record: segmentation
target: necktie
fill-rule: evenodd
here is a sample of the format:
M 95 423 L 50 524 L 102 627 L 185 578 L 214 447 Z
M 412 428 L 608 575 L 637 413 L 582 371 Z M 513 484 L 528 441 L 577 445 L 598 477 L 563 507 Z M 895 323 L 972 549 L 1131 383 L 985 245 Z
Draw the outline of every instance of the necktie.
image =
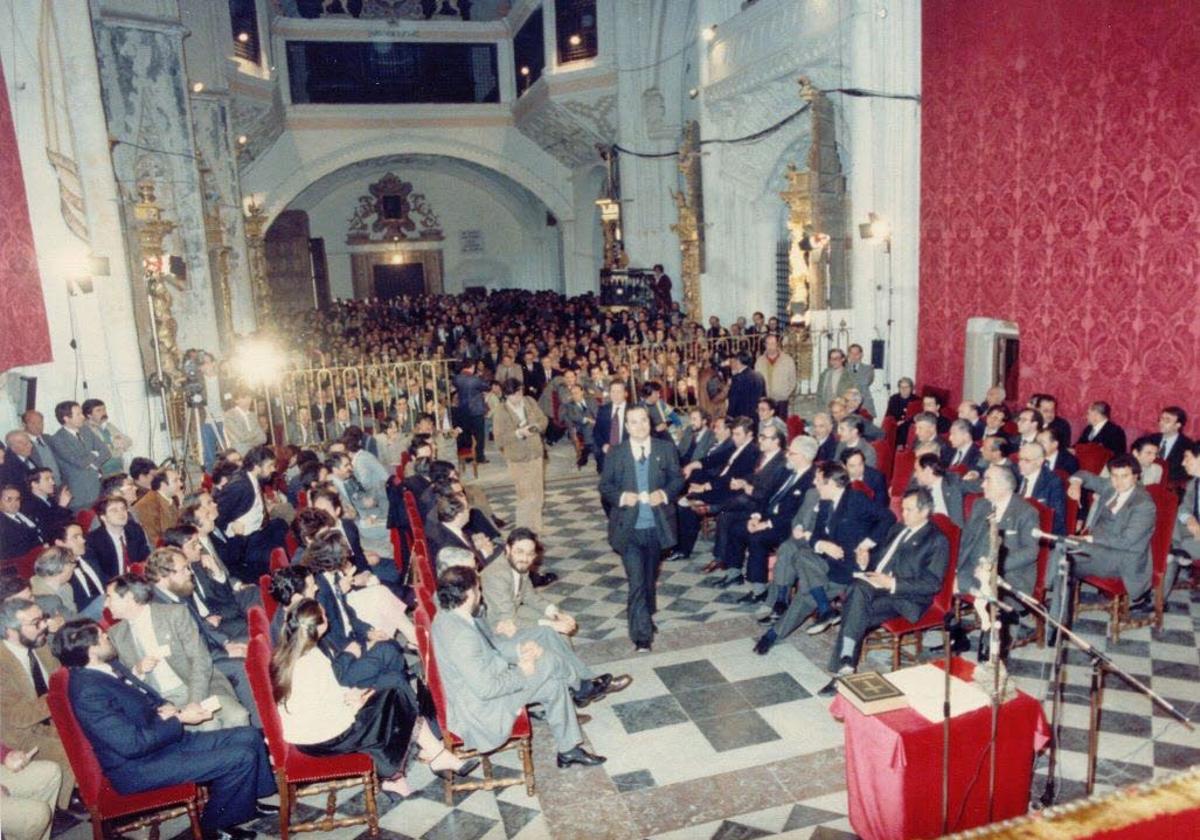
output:
M 792 472 L 784 484 L 773 496 L 770 501 L 769 506 L 773 507 L 778 501 L 782 499 L 795 483 L 798 478 L 798 473 Z
M 698 442 L 698 435 L 692 436 L 692 438 L 683 456 L 683 464 L 690 463 Z
M 1200 478 L 1197 478 L 1193 484 L 1193 516 L 1200 520 Z
M 908 528 L 904 528 L 895 540 L 894 540 L 881 560 L 876 570 L 882 573 L 890 562 L 893 556 L 903 542 L 906 541 L 911 532 Z
M 38 697 L 43 696 L 49 691 L 39 662 L 32 648 L 27 648 L 27 652 L 29 660 L 29 665 L 33 684 Z
M 1028 477 L 1023 477 L 1022 480 L 1019 492 L 1019 495 L 1023 497 L 1028 497 L 1029 481 Z
M 92 586 L 87 574 L 77 565 L 74 575 L 77 578 L 84 593 L 88 598 L 92 598 L 96 594 L 92 590 Z
M 637 460 L 639 464 L 643 464 L 646 462 L 647 458 L 646 448 L 643 446 L 638 446 Z
M 620 442 L 621 436 L 621 419 L 619 406 L 613 406 L 609 437 L 609 444 L 615 446 Z
M 962 450 L 956 450 L 951 466 L 956 466 L 961 464 L 963 456 Z
M 121 549 L 120 568 L 119 570 L 120 574 L 124 574 L 127 570 L 131 561 L 126 540 L 123 533 L 119 538 L 120 547 Z

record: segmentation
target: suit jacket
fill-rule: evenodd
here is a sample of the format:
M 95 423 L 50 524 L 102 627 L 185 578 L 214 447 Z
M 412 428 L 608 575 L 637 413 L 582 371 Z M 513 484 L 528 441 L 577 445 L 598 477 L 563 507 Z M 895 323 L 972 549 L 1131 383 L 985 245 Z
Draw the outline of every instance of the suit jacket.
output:
M 1010 500 L 998 524 L 1001 540 L 999 552 L 1000 574 L 1014 587 L 1026 593 L 1032 593 L 1036 580 L 1036 562 L 1040 542 L 1032 534 L 1032 530 L 1039 527 L 1039 518 L 1036 510 L 1023 499 L 1015 495 Z M 994 509 L 986 498 L 979 498 L 974 504 L 970 518 L 962 532 L 958 557 L 957 592 L 967 592 L 979 586 L 974 575 L 981 558 L 987 558 L 990 554 L 989 525 L 987 519 Z
M 7 560 L 17 558 L 21 556 L 44 543 L 42 535 L 36 524 L 31 527 L 24 524 L 4 513 L 0 513 L 0 560 Z
M 1061 470 L 1069 476 L 1074 474 L 1079 471 L 1079 462 L 1075 455 L 1063 448 L 1056 453 L 1055 461 L 1051 469 L 1056 472 Z
M 1032 497 L 1052 510 L 1054 515 L 1052 529 L 1054 534 L 1065 534 L 1066 528 L 1066 498 L 1062 480 L 1044 465 L 1033 481 Z M 1020 493 L 1023 476 L 1018 476 L 1018 493 Z
M 237 473 L 214 495 L 218 508 L 217 527 L 226 533 L 230 524 L 244 515 L 253 507 L 256 495 L 252 482 L 256 480 L 245 470 Z M 264 499 L 264 516 L 266 512 L 266 504 Z
M 50 469 L 53 473 L 56 485 L 62 486 L 62 476 L 59 464 L 46 436 L 33 437 L 34 446 L 31 456 L 34 462 L 40 467 Z
M 852 572 L 857 570 L 855 559 L 855 550 L 864 539 L 870 539 L 877 544 L 886 538 L 887 531 L 896 520 L 889 510 L 877 506 L 863 494 L 848 487 L 835 505 L 830 501 L 820 501 L 808 545 L 815 546 L 820 540 L 828 540 L 842 548 L 844 555 L 842 561 L 827 558 L 831 580 L 848 585 L 852 580 Z
M 146 759 L 151 756 L 157 757 L 173 749 L 187 737 L 179 718 L 161 719 L 156 710 L 166 702 L 153 688 L 135 677 L 123 663 L 114 660 L 111 665 L 118 678 L 87 668 L 72 669 L 68 686 L 68 694 L 73 711 L 107 777 L 118 791 L 129 793 L 151 787 L 155 781 Z M 181 752 L 178 761 L 186 762 L 186 754 Z
M 68 618 L 74 617 L 78 610 L 70 584 L 66 583 L 59 587 L 52 586 L 46 578 L 35 575 L 30 578 L 31 593 L 37 598 L 57 598 L 61 606 L 64 615 Z M 51 612 L 43 607 L 45 613 Z
M 545 446 L 543 436 L 549 424 L 548 419 L 532 397 L 526 396 L 523 400 L 526 422 L 528 426 L 537 430 L 538 434 L 531 434 L 523 439 L 517 438 L 516 431 L 521 422 L 515 412 L 507 405 L 507 400 L 501 403 L 493 418 L 493 435 L 496 443 L 507 461 L 515 463 L 539 461 L 545 458 Z
M 735 455 L 736 449 L 731 443 L 730 447 L 722 452 L 719 458 L 713 458 L 716 452 L 711 453 L 702 470 L 692 474 L 689 483 L 712 483 L 712 489 L 703 494 L 706 501 L 713 502 L 723 502 L 730 494 L 729 485 L 734 478 L 746 479 L 752 474 L 759 458 L 759 451 L 755 443 L 749 443 Z
M 230 702 L 236 702 L 236 696 L 227 678 L 214 668 L 212 658 L 199 633 L 194 621 L 185 605 L 151 602 L 148 606 L 157 644 L 171 648 L 165 661 L 187 687 L 187 703 L 199 702 L 214 694 L 229 698 Z M 109 629 L 109 636 L 121 662 L 131 670 L 147 653 L 135 639 L 130 621 L 120 621 Z
M 756 512 L 763 513 L 767 505 L 791 474 L 786 458 L 786 453 L 780 450 L 767 463 L 755 469 L 746 479 L 752 486 L 752 492 L 748 495 L 741 491 L 733 494 L 724 509 L 728 510 L 740 509 L 748 512 Z
M 703 428 L 699 434 L 688 424 L 683 432 L 677 446 L 681 465 L 695 461 L 700 461 L 712 449 L 715 442 L 715 436 L 711 429 Z
M 80 437 L 83 441 L 87 449 L 97 452 L 102 460 L 99 467 L 102 475 L 106 476 L 122 471 L 124 467 L 122 458 L 114 452 L 109 444 L 98 430 L 89 423 L 85 423 L 80 430 Z
M 872 468 L 876 467 L 878 463 L 878 456 L 873 446 L 864 439 L 861 439 L 855 448 L 863 454 L 866 466 Z M 849 447 L 846 443 L 839 441 L 835 449 L 834 460 L 840 460 Z
M 224 646 L 233 639 L 222 629 L 215 628 L 205 621 L 193 599 L 178 599 L 167 596 L 159 587 L 154 587 L 152 591 L 153 604 L 165 606 L 180 606 L 184 608 L 195 626 L 200 640 L 214 661 L 218 659 L 229 658 Z
M 814 460 L 817 462 L 834 460 L 839 442 L 835 434 L 831 433 L 824 441 L 819 444 L 817 455 Z
M 827 367 L 820 375 L 818 383 L 817 394 L 818 402 L 823 412 L 833 399 L 840 396 L 848 389 L 852 387 L 859 387 L 859 383 L 844 366 L 835 385 L 834 378 L 834 369 Z
M 236 405 L 224 412 L 224 432 L 228 445 L 243 455 L 255 446 L 266 442 L 265 433 L 258 424 L 257 416 L 248 410 L 244 412 Z
M 103 585 L 107 582 L 103 571 L 97 566 L 95 562 L 86 556 L 77 558 L 76 571 L 70 581 L 73 601 L 79 609 L 85 608 L 95 598 L 105 596 Z M 98 589 L 89 576 L 87 587 L 78 579 L 86 574 L 80 568 L 86 564 L 100 580 L 101 584 Z
M 342 652 L 351 641 L 357 641 L 365 650 L 368 642 L 367 635 L 371 627 L 360 619 L 345 597 L 341 593 L 336 591 L 324 573 L 314 573 L 318 588 L 317 599 L 324 610 L 329 625 L 325 638 L 336 652 Z M 349 620 L 349 625 L 343 622 L 342 615 L 338 605 L 339 601 Z
M 1135 486 L 1130 496 L 1114 516 L 1108 506 L 1115 494 L 1110 482 L 1085 471 L 1079 471 L 1073 476 L 1081 479 L 1084 487 L 1096 494 L 1089 514 L 1088 525 L 1095 541 L 1082 552 L 1090 556 L 1102 557 L 1120 568 L 1122 579 L 1131 599 L 1139 598 L 1150 588 L 1152 577 L 1152 563 L 1150 543 L 1156 522 L 1156 505 L 1143 486 Z
M 613 403 L 607 403 L 597 407 L 596 420 L 592 433 L 593 445 L 593 450 L 596 457 L 598 470 L 602 470 L 605 454 L 602 447 L 609 444 L 613 421 Z M 626 436 L 625 428 L 621 428 L 619 437 L 622 442 Z M 626 402 L 621 413 L 628 410 L 631 404 Z
M 470 620 L 451 610 L 440 610 L 433 619 L 431 631 L 432 641 L 447 703 L 447 726 L 470 747 L 486 753 L 508 740 L 514 720 L 527 701 L 527 689 L 540 676 L 526 677 L 515 664 L 516 660 L 500 652 L 509 648 L 493 637 L 482 619 Z
M 597 415 L 597 409 L 593 400 L 585 396 L 582 405 L 571 401 L 566 402 L 562 408 L 563 419 L 575 434 L 585 438 L 585 441 L 589 436 L 589 426 L 594 426 Z
M 287 425 L 287 435 L 288 443 L 297 445 L 303 448 L 314 446 L 322 441 L 321 427 L 311 421 L 302 425 L 294 420 L 290 420 Z
M 136 515 L 138 522 L 145 532 L 147 541 L 156 545 L 167 529 L 175 527 L 179 519 L 179 508 L 171 501 L 163 497 L 161 493 L 152 490 L 143 495 L 133 506 L 133 511 Z
M 1085 426 L 1079 438 L 1076 443 L 1098 443 L 1106 447 L 1114 456 L 1124 454 L 1128 451 L 1126 443 L 1126 437 L 1124 429 L 1110 420 L 1103 425 L 1097 434 L 1091 425 Z
M 0 740 L 11 749 L 28 749 L 35 745 L 40 738 L 56 737 L 45 696 L 38 697 L 29 676 L 6 645 L 0 644 L 0 708 L 4 709 L 0 717 Z M 59 668 L 59 663 L 44 644 L 35 650 L 35 655 L 42 664 L 47 677 Z
M 1192 558 L 1200 558 L 1200 540 L 1192 536 L 1186 525 L 1188 517 L 1195 517 L 1200 521 L 1200 509 L 1197 505 L 1200 494 L 1197 486 L 1200 480 L 1193 478 L 1188 481 L 1186 490 L 1178 511 L 1172 539 L 1172 547 L 1183 551 Z
M 872 365 L 862 362 L 857 365 L 847 362 L 844 369 L 849 373 L 851 380 L 862 394 L 862 405 L 873 417 L 877 416 L 870 387 L 874 380 L 875 370 Z
M 888 508 L 890 503 L 887 482 L 883 473 L 871 466 L 864 467 L 863 483 L 873 492 L 873 501 L 878 505 Z
M 1170 452 L 1164 456 L 1161 450 L 1163 437 L 1160 432 L 1151 437 L 1160 448 L 1159 457 L 1165 461 L 1168 469 L 1168 480 L 1176 482 L 1182 482 L 1187 480 L 1188 476 L 1183 465 L 1183 454 L 1192 445 L 1193 441 L 1186 435 L 1180 433 L 1174 441 Z
M 610 451 L 602 472 L 599 488 L 602 499 L 610 505 L 608 531 L 609 543 L 618 554 L 622 553 L 635 526 L 640 505 L 621 507 L 618 503 L 623 492 L 639 492 L 632 443 L 628 439 Z M 665 491 L 667 503 L 651 507 L 660 548 L 669 548 L 675 544 L 677 535 L 676 504 L 683 489 L 683 479 L 674 445 L 667 441 L 651 438 L 649 442 L 648 488 L 651 493 L 657 490 Z
M 728 396 L 729 405 L 728 410 L 729 415 L 736 418 L 742 416 L 754 419 L 756 416 L 758 400 L 765 395 L 765 383 L 761 375 L 751 368 L 747 368 L 731 377 Z
M 895 578 L 896 586 L 892 601 L 903 617 L 911 622 L 917 621 L 930 606 L 942 586 L 949 560 L 950 549 L 949 540 L 935 524 L 928 522 L 897 547 L 884 570 Z M 869 570 L 877 570 L 890 545 L 906 527 L 901 522 L 892 526 L 884 540 L 871 550 Z
M 104 453 L 89 448 L 82 432 L 77 436 L 72 434 L 65 428 L 60 428 L 49 440 L 51 449 L 62 473 L 63 479 L 72 492 L 71 508 L 76 511 L 89 507 L 96 501 L 100 493 L 100 466 L 107 458 L 107 447 Z
M 771 524 L 776 540 L 781 543 L 789 537 L 793 521 L 797 516 L 808 494 L 812 489 L 816 470 L 810 467 L 784 492 L 784 485 L 780 486 L 772 496 L 768 498 L 760 512 L 763 520 Z M 785 485 L 791 474 L 790 469 L 784 483 Z
M 100 574 L 106 584 L 120 573 L 120 559 L 117 555 L 117 550 L 105 527 L 102 525 L 85 536 L 85 556 Z M 130 518 L 124 529 L 125 540 L 130 563 L 144 562 L 150 554 L 150 548 L 145 533 L 137 522 Z
M 69 508 L 59 506 L 54 498 L 47 500 L 27 491 L 22 508 L 22 513 L 35 522 L 43 536 L 47 537 L 59 527 L 73 522 L 75 518 Z
M 963 454 L 960 464 L 965 467 L 967 471 L 979 471 L 981 466 L 982 460 L 980 450 L 977 444 L 972 443 Z M 948 446 L 943 448 L 942 459 L 942 464 L 948 467 L 952 466 L 957 455 L 957 450 Z
M 505 560 L 499 559 L 486 566 L 480 575 L 484 599 L 487 606 L 486 620 L 492 629 L 502 620 L 512 620 L 519 628 L 537 625 L 538 621 L 547 617 L 546 610 L 553 603 L 540 595 L 533 586 L 527 573 L 520 575 L 515 593 L 512 566 Z
M 0 467 L 0 485 L 9 484 L 16 486 L 21 489 L 23 497 L 28 497 L 29 493 L 27 483 L 27 477 L 39 467 L 32 456 L 27 460 L 21 458 L 10 449 L 5 452 L 5 461 Z

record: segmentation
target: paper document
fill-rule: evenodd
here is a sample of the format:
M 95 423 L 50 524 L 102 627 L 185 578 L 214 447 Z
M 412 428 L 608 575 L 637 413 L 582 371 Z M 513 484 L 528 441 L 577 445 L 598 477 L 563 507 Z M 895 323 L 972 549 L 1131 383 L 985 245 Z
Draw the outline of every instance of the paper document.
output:
M 924 718 L 932 722 L 940 722 L 943 718 L 943 705 L 945 686 L 945 671 L 931 663 L 898 670 L 887 675 L 889 681 L 907 697 L 910 707 Z M 956 716 L 989 706 L 990 702 L 987 694 L 973 683 L 969 683 L 956 677 L 951 677 L 951 717 Z

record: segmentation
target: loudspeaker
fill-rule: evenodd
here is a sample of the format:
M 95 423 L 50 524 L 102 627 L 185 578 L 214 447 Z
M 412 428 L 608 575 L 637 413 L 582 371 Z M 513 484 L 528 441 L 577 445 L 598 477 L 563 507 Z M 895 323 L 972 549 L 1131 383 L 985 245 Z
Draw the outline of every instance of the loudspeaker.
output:
M 36 406 L 37 388 L 37 377 L 33 377 L 19 376 L 19 389 L 23 386 L 24 394 L 24 405 L 23 412 L 27 411 L 34 410 Z
M 871 344 L 870 360 L 872 366 L 877 370 L 883 368 L 884 364 L 884 355 L 885 341 L 880 339 L 872 339 Z
M 182 257 L 172 255 L 169 259 L 169 273 L 183 281 L 187 279 L 187 267 L 186 262 Z

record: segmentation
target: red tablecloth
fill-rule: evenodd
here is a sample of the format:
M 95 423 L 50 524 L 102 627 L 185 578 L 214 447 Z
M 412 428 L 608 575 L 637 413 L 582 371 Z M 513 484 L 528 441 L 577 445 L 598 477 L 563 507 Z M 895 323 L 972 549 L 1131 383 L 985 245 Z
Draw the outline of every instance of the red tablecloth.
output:
M 936 837 L 941 834 L 942 723 L 928 721 L 909 708 L 867 717 L 839 695 L 831 706 L 831 715 L 845 722 L 845 751 L 850 823 L 864 840 L 901 840 Z M 1000 707 L 994 822 L 1027 813 L 1035 754 L 1049 741 L 1049 727 L 1038 701 L 1021 692 Z M 989 822 L 987 800 L 991 709 L 985 708 L 952 718 L 950 728 L 950 831 L 963 831 Z M 969 681 L 974 665 L 956 658 L 952 673 Z

